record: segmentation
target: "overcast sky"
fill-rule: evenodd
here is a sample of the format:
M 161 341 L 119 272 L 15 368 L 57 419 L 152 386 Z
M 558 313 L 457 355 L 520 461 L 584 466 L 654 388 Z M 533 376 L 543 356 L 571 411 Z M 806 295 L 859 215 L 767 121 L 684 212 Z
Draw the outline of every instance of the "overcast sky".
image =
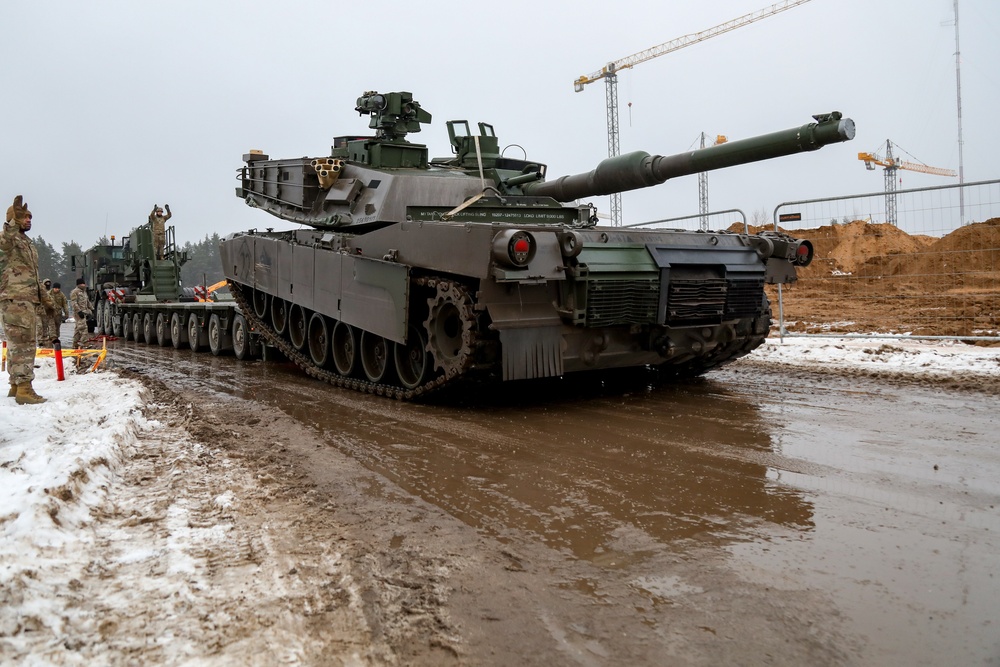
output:
M 0 8 L 0 129 L 0 191 L 5 202 L 22 193 L 35 215 L 33 232 L 56 246 L 73 239 L 86 248 L 103 235 L 123 235 L 145 220 L 152 205 L 170 203 L 180 243 L 251 228 L 288 225 L 246 205 L 233 194 L 242 154 L 255 147 L 275 157 L 324 156 L 334 135 L 368 133 L 367 122 L 352 110 L 362 91 L 410 91 L 435 120 L 412 140 L 428 143 L 432 155 L 449 155 L 445 119 L 492 122 L 503 146 L 517 143 L 531 159 L 549 164 L 550 177 L 589 170 L 608 154 L 603 81 L 574 94 L 572 81 L 620 58 L 769 6 L 767 0 L 660 1 L 510 0 L 502 3 L 297 0 L 173 0 L 166 2 L 55 0 L 4 0 Z M 750 25 L 639 65 L 619 75 L 621 149 L 673 155 L 696 146 L 701 132 L 737 139 L 805 124 L 816 113 L 840 110 L 857 123 L 857 139 L 812 153 L 713 173 L 710 177 L 711 209 L 772 210 L 780 201 L 881 191 L 882 171 L 867 172 L 856 153 L 880 150 L 888 138 L 925 164 L 958 170 L 953 0 L 814 0 Z M 1000 134 L 992 117 L 1000 107 L 1000 1 L 960 0 L 965 181 L 1000 178 Z M 623 196 L 625 223 L 697 213 L 697 179 L 693 176 Z M 956 179 L 902 172 L 904 188 L 946 184 Z M 607 197 L 595 202 L 607 214 Z

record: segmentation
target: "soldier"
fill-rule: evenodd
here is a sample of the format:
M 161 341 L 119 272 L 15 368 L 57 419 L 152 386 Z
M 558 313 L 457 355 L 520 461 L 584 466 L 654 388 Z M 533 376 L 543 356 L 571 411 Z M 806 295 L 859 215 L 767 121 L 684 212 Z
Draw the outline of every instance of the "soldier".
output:
M 74 349 L 81 347 L 84 339 L 89 340 L 89 334 L 87 322 L 87 315 L 93 313 L 90 303 L 84 278 L 81 277 L 76 279 L 76 286 L 70 295 L 70 303 L 75 319 L 75 324 L 72 345 Z
M 61 284 L 58 282 L 54 282 L 49 293 L 52 299 L 54 307 L 53 314 L 49 321 L 51 334 L 50 341 L 53 341 L 59 338 L 60 332 L 61 324 L 67 320 L 69 316 L 69 310 L 66 296 L 61 290 Z
M 40 303 L 36 308 L 36 345 L 38 348 L 47 347 L 51 347 L 53 336 L 50 335 L 50 319 L 46 310 Z M 47 293 L 51 294 L 52 281 L 47 278 L 42 283 L 43 287 Z
M 172 216 L 170 209 L 169 204 L 165 205 L 166 216 L 163 216 L 164 208 L 161 208 L 154 204 L 153 210 L 149 216 L 149 220 L 154 238 L 154 245 L 157 259 L 161 260 L 164 258 L 165 242 L 165 224 Z
M 35 312 L 37 305 L 41 304 L 51 311 L 54 307 L 50 296 L 43 288 L 38 276 L 38 258 L 36 249 L 26 233 L 31 229 L 32 215 L 19 194 L 7 210 L 6 219 L 0 241 L 0 250 L 4 251 L 6 264 L 0 276 L 0 307 L 3 311 L 3 320 L 8 341 L 9 367 L 11 389 L 9 395 L 15 397 L 17 404 L 38 404 L 46 400 L 35 392 L 32 386 L 34 375 L 34 361 L 36 349 Z

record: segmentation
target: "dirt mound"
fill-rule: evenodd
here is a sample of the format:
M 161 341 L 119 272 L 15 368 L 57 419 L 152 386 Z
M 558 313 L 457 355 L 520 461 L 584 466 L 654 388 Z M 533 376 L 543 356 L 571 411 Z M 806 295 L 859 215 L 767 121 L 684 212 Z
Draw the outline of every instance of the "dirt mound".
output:
M 800 281 L 787 289 L 784 312 L 786 320 L 800 320 L 825 329 L 835 322 L 837 330 L 860 331 L 908 331 L 925 335 L 971 335 L 978 332 L 1000 330 L 1000 218 L 964 226 L 941 238 L 907 234 L 895 226 L 861 221 L 804 230 L 786 230 L 792 236 L 811 240 L 815 250 L 813 264 L 798 271 Z
M 791 231 L 792 236 L 809 239 L 813 244 L 815 252 L 813 265 L 806 269 L 808 275 L 816 275 L 823 272 L 855 273 L 873 258 L 915 254 L 922 251 L 934 243 L 934 238 L 923 236 L 911 236 L 893 225 L 885 223 L 878 224 L 861 221 L 854 221 L 843 225 L 829 225 L 813 230 Z

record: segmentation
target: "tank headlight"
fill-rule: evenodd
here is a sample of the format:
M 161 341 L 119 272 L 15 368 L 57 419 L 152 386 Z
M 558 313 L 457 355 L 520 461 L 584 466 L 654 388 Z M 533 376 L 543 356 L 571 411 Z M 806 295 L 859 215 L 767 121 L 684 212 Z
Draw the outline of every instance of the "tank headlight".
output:
M 507 230 L 497 235 L 493 242 L 493 252 L 494 258 L 498 263 L 516 268 L 522 268 L 528 265 L 535 254 L 536 248 L 535 238 L 527 232 L 518 230 Z
M 810 265 L 814 255 L 814 249 L 812 243 L 808 240 L 802 240 L 796 249 L 795 254 L 795 259 L 793 263 L 798 266 L 805 267 Z

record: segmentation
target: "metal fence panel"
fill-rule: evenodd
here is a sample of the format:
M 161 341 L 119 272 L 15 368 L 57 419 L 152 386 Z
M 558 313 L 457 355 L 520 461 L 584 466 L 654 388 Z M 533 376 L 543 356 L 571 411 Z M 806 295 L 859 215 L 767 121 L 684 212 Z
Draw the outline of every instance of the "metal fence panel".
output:
M 623 228 L 679 229 L 694 231 L 722 230 L 731 229 L 744 233 L 747 229 L 747 219 L 743 211 L 738 208 L 666 219 L 656 220 L 627 225 Z
M 796 236 L 812 241 L 816 250 L 812 266 L 799 270 L 799 282 L 774 291 L 779 304 L 779 329 L 782 335 L 814 335 L 841 336 L 857 334 L 986 340 L 1000 340 L 1000 179 L 949 186 L 896 191 L 896 226 L 886 222 L 886 196 L 884 192 L 784 203 L 775 208 L 774 224 Z

